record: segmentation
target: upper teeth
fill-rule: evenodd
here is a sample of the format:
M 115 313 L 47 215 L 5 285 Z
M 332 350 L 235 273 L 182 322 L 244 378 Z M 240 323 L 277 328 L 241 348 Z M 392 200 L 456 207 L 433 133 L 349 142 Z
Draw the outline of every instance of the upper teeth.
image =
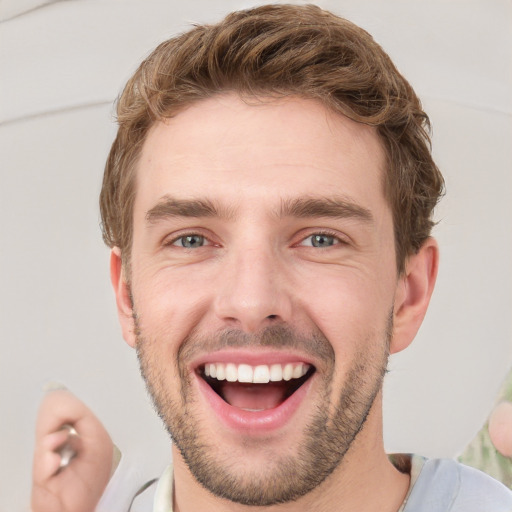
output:
M 264 365 L 253 366 L 246 364 L 222 363 L 207 363 L 204 368 L 205 375 L 218 380 L 226 380 L 229 382 L 256 383 L 264 383 L 281 381 L 283 380 L 288 381 L 294 378 L 300 378 L 306 374 L 310 366 L 305 363 L 295 363 Z

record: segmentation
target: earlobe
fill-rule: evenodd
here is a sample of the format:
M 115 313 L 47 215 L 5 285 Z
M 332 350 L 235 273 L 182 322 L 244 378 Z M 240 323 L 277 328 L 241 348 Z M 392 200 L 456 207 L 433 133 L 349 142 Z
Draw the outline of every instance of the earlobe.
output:
M 135 347 L 135 339 L 133 315 L 133 308 L 129 285 L 122 264 L 121 251 L 118 247 L 114 247 L 111 252 L 110 265 L 110 270 L 111 282 L 115 293 L 118 315 L 121 326 L 123 337 L 130 346 Z
M 399 278 L 395 299 L 393 333 L 393 337 L 390 347 L 390 352 L 395 353 L 405 349 L 412 341 L 417 333 L 426 313 L 433 291 L 437 275 L 439 260 L 439 252 L 437 242 L 432 238 L 428 238 L 417 252 L 408 258 L 405 271 Z

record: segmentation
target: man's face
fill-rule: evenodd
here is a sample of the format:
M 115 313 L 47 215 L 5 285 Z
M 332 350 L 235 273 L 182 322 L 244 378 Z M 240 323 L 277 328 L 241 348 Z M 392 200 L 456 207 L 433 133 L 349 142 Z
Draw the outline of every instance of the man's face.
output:
M 193 476 L 216 495 L 246 504 L 263 505 L 291 500 L 313 489 L 338 467 L 348 449 L 357 445 L 356 437 L 381 435 L 371 413 L 375 397 L 379 394 L 391 337 L 394 299 L 397 283 L 392 218 L 383 194 L 384 155 L 374 129 L 330 113 L 315 101 L 300 99 L 245 103 L 232 94 L 198 102 L 172 119 L 152 127 L 143 149 L 137 175 L 130 283 L 135 334 L 128 340 L 137 347 L 143 373 L 158 409 Z

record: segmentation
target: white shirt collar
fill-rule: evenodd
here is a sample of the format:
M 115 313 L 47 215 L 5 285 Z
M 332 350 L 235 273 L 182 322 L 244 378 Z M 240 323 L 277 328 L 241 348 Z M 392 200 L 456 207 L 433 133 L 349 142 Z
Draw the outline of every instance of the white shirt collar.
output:
M 169 465 L 164 472 L 158 482 L 154 497 L 153 512 L 172 512 L 173 508 L 173 469 L 172 465 Z

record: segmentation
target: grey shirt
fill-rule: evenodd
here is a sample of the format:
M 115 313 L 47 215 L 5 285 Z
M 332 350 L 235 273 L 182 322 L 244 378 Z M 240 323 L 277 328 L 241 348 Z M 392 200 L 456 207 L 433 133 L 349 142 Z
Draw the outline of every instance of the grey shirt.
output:
M 401 507 L 397 512 L 512 512 L 512 491 L 496 480 L 478 470 L 461 464 L 451 459 L 427 459 L 418 455 L 408 456 L 403 455 L 390 457 L 399 460 L 410 471 L 411 481 L 407 495 Z M 132 512 L 144 511 L 151 512 L 172 512 L 173 480 L 172 466 L 169 466 L 157 483 L 149 488 L 133 504 Z
M 451 459 L 428 459 L 418 456 L 412 456 L 411 465 L 411 484 L 405 500 L 399 512 L 512 512 L 512 492 L 501 483 L 478 470 L 461 464 Z

